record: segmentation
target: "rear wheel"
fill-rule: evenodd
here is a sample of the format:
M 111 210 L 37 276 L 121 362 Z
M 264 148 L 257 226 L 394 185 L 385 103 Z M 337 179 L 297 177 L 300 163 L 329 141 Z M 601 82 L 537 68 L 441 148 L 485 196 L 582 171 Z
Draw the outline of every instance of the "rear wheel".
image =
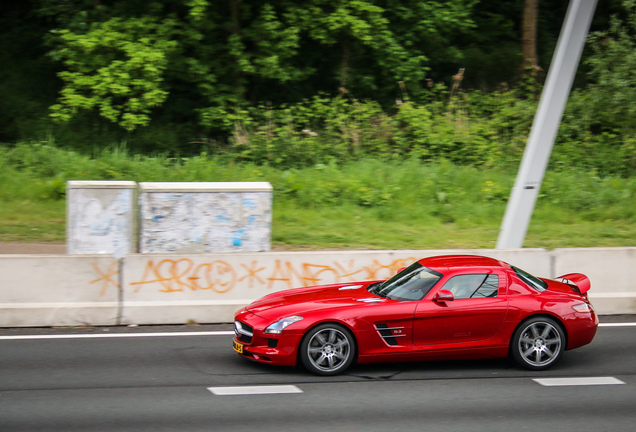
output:
M 332 323 L 327 323 L 318 326 L 310 330 L 304 337 L 301 343 L 300 352 L 301 360 L 303 364 L 310 372 L 320 375 L 335 375 L 340 373 L 347 369 L 353 361 L 355 356 L 355 343 L 351 332 L 341 325 Z
M 514 333 L 511 343 L 511 349 L 514 360 L 521 366 L 530 370 L 543 370 L 547 369 L 557 362 L 565 348 L 565 335 L 559 324 L 552 319 L 547 317 L 535 317 L 524 321 Z

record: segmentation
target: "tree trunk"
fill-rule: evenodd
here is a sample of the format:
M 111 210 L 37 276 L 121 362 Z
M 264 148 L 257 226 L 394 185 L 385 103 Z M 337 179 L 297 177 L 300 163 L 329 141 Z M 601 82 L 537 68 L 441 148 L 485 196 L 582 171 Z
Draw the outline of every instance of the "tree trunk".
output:
M 340 91 L 345 94 L 347 84 L 349 68 L 350 56 L 350 51 L 349 40 L 345 39 L 342 46 L 342 50 L 343 50 L 341 63 L 340 68 Z
M 524 75 L 530 74 L 534 75 L 539 69 L 536 46 L 537 32 L 537 28 L 538 6 L 539 0 L 524 0 L 524 4 L 522 28 L 522 53 L 523 57 L 521 74 Z

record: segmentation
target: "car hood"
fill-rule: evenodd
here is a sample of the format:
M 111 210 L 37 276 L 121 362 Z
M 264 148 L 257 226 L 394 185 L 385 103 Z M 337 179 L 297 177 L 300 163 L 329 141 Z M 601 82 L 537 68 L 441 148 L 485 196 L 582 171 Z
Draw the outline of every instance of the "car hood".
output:
M 338 308 L 357 305 L 367 302 L 383 302 L 385 299 L 369 293 L 366 288 L 373 282 L 364 282 L 362 283 L 350 283 L 292 289 L 270 294 L 252 303 L 246 307 L 248 311 L 263 318 L 276 319 L 308 312 L 330 308 Z

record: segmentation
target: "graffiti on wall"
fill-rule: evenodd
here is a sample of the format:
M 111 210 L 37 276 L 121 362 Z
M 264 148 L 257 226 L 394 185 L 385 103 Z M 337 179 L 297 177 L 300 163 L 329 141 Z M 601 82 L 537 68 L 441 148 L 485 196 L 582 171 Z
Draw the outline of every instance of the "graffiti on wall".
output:
M 70 188 L 68 194 L 69 203 L 68 214 L 69 229 L 67 241 L 69 254 L 110 254 L 118 258 L 133 252 L 133 240 L 131 236 L 133 227 L 132 212 L 134 189 L 82 189 Z
M 98 278 L 93 280 L 88 283 L 93 284 L 97 284 L 101 283 L 100 296 L 105 296 L 110 286 L 112 286 L 118 291 L 120 291 L 121 287 L 118 279 L 120 271 L 118 261 L 113 260 L 109 266 L 106 270 L 102 270 L 98 264 L 94 262 L 91 264 L 98 276 Z
M 261 252 L 270 250 L 271 222 L 271 192 L 248 192 L 236 193 L 216 192 L 212 189 L 204 193 L 199 192 L 187 193 L 166 192 L 142 193 L 140 197 L 140 253 L 163 253 L 248 252 Z
M 269 290 L 276 290 L 336 283 L 386 279 L 393 275 L 400 269 L 415 261 L 414 257 L 389 260 L 385 263 L 378 259 L 337 261 L 326 264 L 278 259 L 266 263 L 255 260 L 237 263 L 232 263 L 222 260 L 199 262 L 189 258 L 162 259 L 158 260 L 150 258 L 146 261 L 140 277 L 129 283 L 135 293 L 145 290 L 151 290 L 164 293 L 171 293 L 191 291 L 210 291 L 222 294 L 227 293 L 239 286 L 250 288 L 265 288 Z M 119 272 L 115 263 L 104 271 L 93 263 L 93 267 L 100 277 L 90 282 L 92 284 L 102 283 L 100 295 L 104 295 L 111 286 L 119 290 L 120 286 L 117 279 Z

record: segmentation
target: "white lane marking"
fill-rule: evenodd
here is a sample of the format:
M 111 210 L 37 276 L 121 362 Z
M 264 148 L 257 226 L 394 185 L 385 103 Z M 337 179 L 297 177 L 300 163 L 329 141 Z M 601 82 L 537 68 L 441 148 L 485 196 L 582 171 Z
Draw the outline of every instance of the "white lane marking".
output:
M 633 323 L 599 323 L 599 327 L 631 327 L 636 326 L 636 322 L 631 322 Z
M 625 382 L 613 377 L 582 377 L 580 378 L 556 378 L 534 379 L 532 380 L 543 386 L 581 386 L 604 385 L 617 385 L 626 384 Z
M 226 387 L 209 387 L 208 390 L 213 394 L 223 396 L 246 395 L 282 394 L 303 393 L 303 391 L 294 385 L 272 385 L 268 386 L 248 386 Z
M 234 335 L 234 331 L 201 331 L 199 332 L 169 332 L 147 333 L 112 333 L 90 334 L 74 334 L 38 335 L 0 335 L 0 340 L 35 340 L 58 339 L 63 339 L 118 338 L 147 337 L 168 337 L 191 336 L 227 336 Z M 636 322 L 629 322 L 627 323 L 600 323 L 598 327 L 636 327 Z
M 147 333 L 119 333 L 97 334 L 77 334 L 55 335 L 26 335 L 0 336 L 0 340 L 35 340 L 58 339 L 71 339 L 94 338 L 124 338 L 147 337 L 168 337 L 191 336 L 224 336 L 235 335 L 234 331 L 200 331 L 198 332 L 169 332 Z

